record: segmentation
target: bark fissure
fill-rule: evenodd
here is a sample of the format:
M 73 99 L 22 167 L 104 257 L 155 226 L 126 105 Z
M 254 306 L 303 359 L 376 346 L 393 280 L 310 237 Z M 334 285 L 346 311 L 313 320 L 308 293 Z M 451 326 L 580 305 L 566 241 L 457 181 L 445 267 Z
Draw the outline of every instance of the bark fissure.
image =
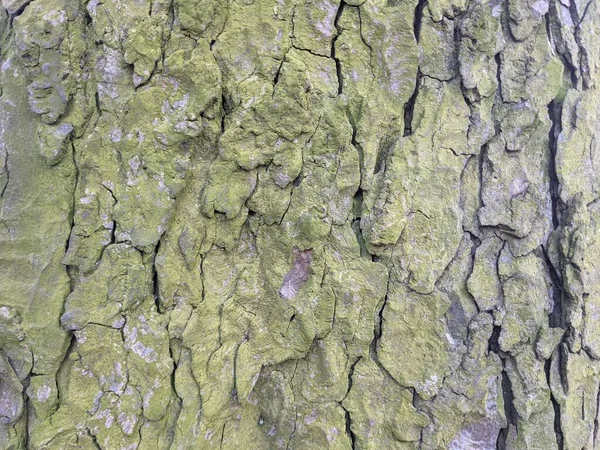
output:
M 546 449 L 581 447 L 599 439 L 600 332 L 593 326 L 600 283 L 596 269 L 599 185 L 596 181 L 599 57 L 593 49 L 600 17 L 596 2 L 463 2 L 335 0 L 303 2 L 183 0 L 132 2 L 84 2 L 3 0 L 0 10 L 0 112 L 2 224 L 0 228 L 0 418 L 0 448 L 87 446 L 91 448 L 228 448 L 243 445 L 259 448 L 391 448 L 399 445 L 420 448 L 517 448 L 532 442 Z
M 550 390 L 550 400 L 552 405 L 554 416 L 553 428 L 556 438 L 556 440 L 559 450 L 564 450 L 564 438 L 562 430 L 561 409 L 560 405 L 557 400 L 551 388 Z M 544 366 L 546 378 L 547 386 L 551 386 L 550 376 L 551 364 L 551 360 L 547 359 Z
M 422 76 L 420 70 L 418 70 L 417 73 L 414 90 L 411 96 L 404 106 L 404 124 L 403 137 L 411 136 L 413 133 L 412 123 L 415 105 L 417 97 L 419 93 L 419 87 L 421 80 Z
M 331 41 L 331 47 L 330 56 L 335 62 L 338 85 L 338 95 L 343 94 L 343 76 L 342 71 L 341 60 L 336 57 L 336 43 L 338 39 L 341 35 L 343 31 L 339 23 L 341 17 L 345 7 L 346 3 L 342 0 L 337 10 L 333 24 L 336 30 L 336 33 L 333 37 Z
M 354 450 L 356 447 L 356 436 L 352 429 L 352 420 L 350 412 L 344 407 L 343 402 L 352 388 L 354 370 L 356 366 L 361 359 L 361 356 L 352 363 L 348 369 L 348 387 L 345 395 L 343 399 L 339 403 L 344 411 L 345 417 L 345 421 L 346 429 L 345 427 L 346 434 L 350 440 L 351 444 L 351 448 Z
M 561 123 L 562 105 L 554 100 L 548 106 L 548 114 L 552 124 L 549 133 L 549 175 L 550 191 L 552 206 L 552 223 L 554 230 L 560 226 L 560 209 L 564 209 L 560 207 L 560 184 L 557 173 L 556 159 L 558 140 L 561 130 Z

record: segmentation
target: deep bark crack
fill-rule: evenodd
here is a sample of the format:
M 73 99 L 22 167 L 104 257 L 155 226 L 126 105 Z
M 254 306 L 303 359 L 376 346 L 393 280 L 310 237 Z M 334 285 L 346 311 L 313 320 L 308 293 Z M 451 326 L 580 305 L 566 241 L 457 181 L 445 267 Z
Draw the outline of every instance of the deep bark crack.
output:
M 550 389 L 550 398 L 554 413 L 554 419 L 553 428 L 556 438 L 557 443 L 559 450 L 564 450 L 564 438 L 562 430 L 562 419 L 560 406 L 551 388 Z M 551 358 L 545 361 L 544 367 L 547 385 L 551 386 L 550 380 Z
M 561 221 L 560 214 L 560 210 L 565 208 L 561 205 L 560 194 L 560 184 L 557 172 L 556 158 L 558 147 L 558 137 L 561 132 L 561 125 L 562 103 L 552 100 L 548 105 L 548 114 L 552 124 L 549 133 L 549 165 L 548 169 L 549 177 L 549 189 L 551 198 L 552 216 L 552 225 L 555 230 L 560 226 Z
M 343 31 L 339 23 L 341 17 L 346 3 L 342 0 L 338 8 L 334 21 L 334 26 L 336 30 L 336 33 L 333 37 L 331 43 L 331 48 L 330 57 L 334 60 L 335 64 L 338 83 L 338 95 L 341 95 L 343 92 L 343 77 L 340 59 L 336 55 L 336 43 L 338 39 L 341 35 Z
M 412 122 L 416 100 L 418 95 L 422 76 L 419 68 L 416 76 L 415 87 L 413 93 L 404 106 L 404 126 L 403 137 L 411 136 L 413 132 Z

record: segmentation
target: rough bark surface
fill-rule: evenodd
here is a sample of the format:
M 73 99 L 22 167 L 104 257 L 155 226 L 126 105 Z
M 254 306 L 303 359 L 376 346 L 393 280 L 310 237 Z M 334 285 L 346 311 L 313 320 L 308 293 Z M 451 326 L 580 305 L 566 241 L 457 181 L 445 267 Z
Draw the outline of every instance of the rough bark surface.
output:
M 0 449 L 599 449 L 600 344 L 600 3 L 590 0 L 1 0 L 0 23 Z

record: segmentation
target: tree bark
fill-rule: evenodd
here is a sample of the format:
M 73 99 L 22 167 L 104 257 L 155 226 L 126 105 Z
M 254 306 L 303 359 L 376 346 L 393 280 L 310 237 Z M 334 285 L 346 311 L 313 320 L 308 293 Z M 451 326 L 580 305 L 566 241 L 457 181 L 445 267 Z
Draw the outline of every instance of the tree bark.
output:
M 600 263 L 600 4 L 595 0 L 124 0 L 1 0 L 0 25 L 0 447 L 4 449 L 600 449 Z

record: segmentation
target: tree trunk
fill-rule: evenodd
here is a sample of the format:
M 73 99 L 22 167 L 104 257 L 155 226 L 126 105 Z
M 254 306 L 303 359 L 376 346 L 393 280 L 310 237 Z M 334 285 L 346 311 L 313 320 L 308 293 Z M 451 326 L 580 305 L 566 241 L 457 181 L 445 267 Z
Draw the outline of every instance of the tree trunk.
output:
M 600 346 L 600 3 L 595 0 L 204 0 L 0 0 L 0 140 L 0 448 L 7 449 L 583 449 L 599 448 Z

